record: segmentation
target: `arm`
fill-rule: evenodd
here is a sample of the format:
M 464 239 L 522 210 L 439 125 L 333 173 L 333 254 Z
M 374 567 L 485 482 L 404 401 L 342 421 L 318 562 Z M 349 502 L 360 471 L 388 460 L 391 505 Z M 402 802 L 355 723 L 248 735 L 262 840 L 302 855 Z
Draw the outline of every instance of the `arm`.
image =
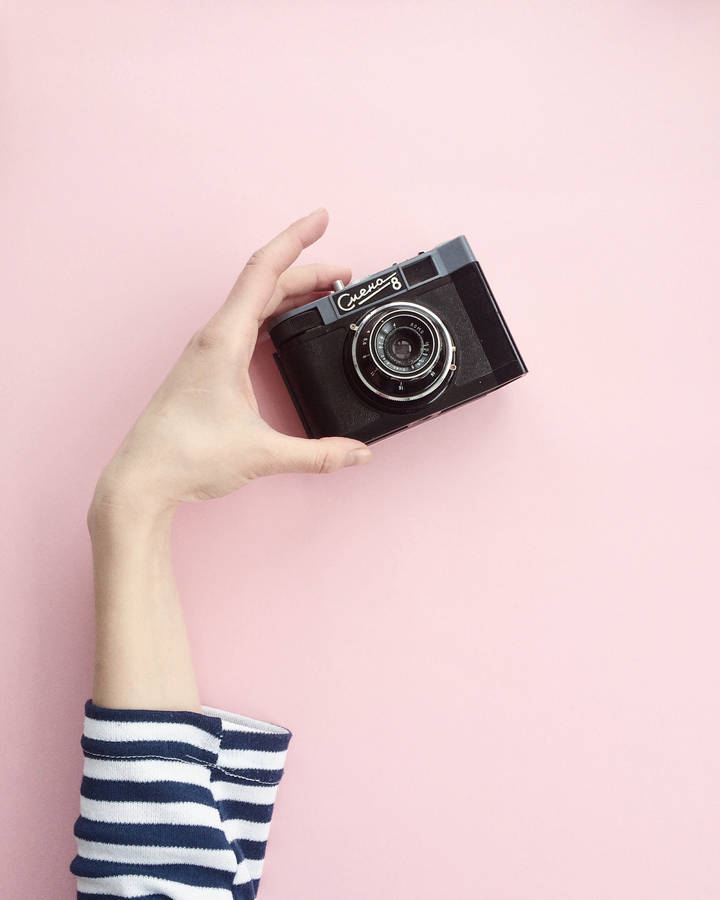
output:
M 321 236 L 327 224 L 327 213 L 321 209 L 290 226 L 250 259 L 224 304 L 193 337 L 100 476 L 87 517 L 93 552 L 96 623 L 96 648 L 93 699 L 87 703 L 83 744 L 85 759 L 80 816 L 75 826 L 79 852 L 72 864 L 80 897 L 98 894 L 176 898 L 256 896 L 272 809 L 290 735 L 283 727 L 201 706 L 171 559 L 171 533 L 174 511 L 180 503 L 220 497 L 261 476 L 285 472 L 325 472 L 368 461 L 371 452 L 362 443 L 344 438 L 309 440 L 279 434 L 261 419 L 247 370 L 264 318 L 306 301 L 309 295 L 327 292 L 335 279 L 349 280 L 349 271 L 343 266 L 312 265 L 289 268 L 303 249 Z
M 97 704 L 109 706 L 199 710 L 199 698 L 170 557 L 170 534 L 174 508 L 183 501 L 197 501 L 230 493 L 256 477 L 283 472 L 330 472 L 342 466 L 368 461 L 371 452 L 360 442 L 342 438 L 309 440 L 278 434 L 260 418 L 248 371 L 260 324 L 268 316 L 307 301 L 308 295 L 327 292 L 334 279 L 350 280 L 345 266 L 316 265 L 289 267 L 304 248 L 319 238 L 327 226 L 327 212 L 320 210 L 295 223 L 252 256 L 223 306 L 193 338 L 102 474 L 87 517 L 93 550 L 96 609 L 96 661 L 93 698 Z

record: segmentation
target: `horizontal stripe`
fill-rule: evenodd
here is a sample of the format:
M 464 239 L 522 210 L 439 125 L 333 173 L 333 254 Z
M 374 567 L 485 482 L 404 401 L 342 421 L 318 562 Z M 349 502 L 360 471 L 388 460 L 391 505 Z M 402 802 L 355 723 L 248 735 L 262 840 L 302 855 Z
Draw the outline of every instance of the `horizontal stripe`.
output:
M 218 800 L 233 799 L 255 804 L 272 805 L 275 801 L 278 790 L 278 784 L 262 785 L 250 785 L 239 782 L 232 776 L 225 777 L 214 769 L 211 789 L 213 794 Z
M 211 777 L 210 770 L 203 765 L 182 760 L 129 759 L 115 758 L 108 759 L 85 757 L 83 773 L 92 778 L 116 781 L 133 782 L 147 782 L 169 780 L 178 783 L 202 785 L 210 785 Z
M 216 762 L 216 753 L 188 743 L 169 741 L 134 741 L 126 742 L 97 740 L 83 736 L 81 740 L 81 746 L 87 754 L 98 756 L 130 758 L 137 758 L 146 757 L 180 759 L 207 764 L 212 764 Z
M 84 728 L 85 738 L 114 742 L 151 741 L 166 741 L 187 744 L 214 752 L 219 746 L 219 737 L 193 725 L 185 723 L 167 722 L 109 721 L 90 718 L 86 718 Z
M 182 823 L 195 825 L 214 826 L 219 822 L 219 813 L 216 807 L 192 802 L 165 803 L 117 802 L 94 800 L 80 796 L 80 815 L 86 819 L 112 823 L 131 823 L 146 824 L 169 823 Z
M 266 841 L 255 841 L 243 839 L 238 839 L 244 855 L 248 861 L 253 860 L 260 862 L 264 859 L 266 848 Z
M 85 705 L 85 713 L 86 717 L 108 721 L 127 722 L 134 721 L 138 722 L 183 723 L 195 726 L 219 737 L 222 731 L 222 722 L 219 717 L 186 710 L 154 710 L 132 709 L 118 709 L 95 706 L 89 699 Z
M 218 752 L 217 764 L 223 768 L 240 769 L 282 770 L 286 756 L 285 751 L 277 752 L 249 749 L 223 749 Z
M 93 900 L 99 896 L 106 900 L 125 900 L 125 898 L 131 896 L 136 897 L 140 900 L 168 900 L 167 894 L 162 895 L 155 893 L 151 894 L 143 893 L 139 895 L 132 895 L 124 894 L 123 896 L 113 893 L 94 893 L 90 894 L 85 891 L 77 891 L 77 900 Z
M 277 786 L 283 775 L 283 770 L 245 769 L 237 769 L 226 765 L 219 768 L 227 777 L 234 778 L 239 783 L 245 782 Z
M 260 733 L 245 731 L 227 731 L 222 734 L 220 745 L 221 751 L 236 749 L 247 749 L 285 753 L 287 749 L 287 740 L 285 736 L 273 734 Z
M 270 822 L 273 811 L 273 806 L 271 805 L 248 803 L 243 801 L 223 800 L 218 800 L 217 805 L 223 821 L 233 818 L 238 819 L 243 819 L 255 822 Z
M 84 776 L 81 783 L 81 795 L 89 799 L 110 801 L 149 802 L 192 802 L 215 806 L 216 801 L 209 787 L 180 783 L 172 781 L 140 782 L 121 782 L 90 778 Z
M 237 855 L 230 849 L 213 849 L 190 847 L 159 846 L 155 845 L 142 846 L 123 844 L 109 844 L 102 842 L 78 839 L 77 843 L 79 856 L 86 859 L 102 860 L 123 863 L 161 865 L 181 863 L 219 869 L 233 873 L 237 870 Z
M 253 880 L 257 881 L 261 878 L 264 865 L 264 858 L 259 859 L 245 858 L 244 863 Z
M 123 876 L 140 876 L 164 879 L 174 884 L 210 888 L 221 888 L 231 886 L 235 871 L 230 872 L 203 866 L 180 864 L 159 865 L 131 864 L 84 858 L 76 856 L 71 867 L 73 873 L 84 878 L 101 878 Z
M 179 884 L 166 878 L 149 877 L 144 875 L 123 875 L 99 879 L 79 877 L 77 881 L 79 896 L 83 892 L 94 897 L 98 895 L 114 895 L 124 898 L 134 898 L 159 897 L 166 900 L 170 897 L 174 900 L 233 900 L 232 889 L 225 888 L 199 887 Z
M 266 823 L 233 818 L 223 821 L 223 829 L 229 840 L 238 840 L 243 841 L 247 840 L 255 842 L 266 842 L 269 834 L 270 824 Z
M 80 817 L 75 822 L 74 833 L 77 838 L 112 844 L 124 844 L 138 846 L 154 844 L 155 846 L 218 849 L 226 849 L 229 844 L 218 820 L 217 826 L 204 826 L 173 823 L 169 824 L 123 824 L 95 821 Z

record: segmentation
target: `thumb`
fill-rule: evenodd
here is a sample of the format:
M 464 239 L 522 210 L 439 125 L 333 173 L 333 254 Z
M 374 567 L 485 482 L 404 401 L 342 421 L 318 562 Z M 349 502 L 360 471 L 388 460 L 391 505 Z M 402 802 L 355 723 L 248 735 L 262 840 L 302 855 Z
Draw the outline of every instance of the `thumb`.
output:
M 371 451 L 366 445 L 353 439 L 338 437 L 328 437 L 317 439 L 306 439 L 290 436 L 275 432 L 273 443 L 273 454 L 272 473 L 291 472 L 328 473 L 346 466 L 359 465 L 369 462 L 371 458 Z

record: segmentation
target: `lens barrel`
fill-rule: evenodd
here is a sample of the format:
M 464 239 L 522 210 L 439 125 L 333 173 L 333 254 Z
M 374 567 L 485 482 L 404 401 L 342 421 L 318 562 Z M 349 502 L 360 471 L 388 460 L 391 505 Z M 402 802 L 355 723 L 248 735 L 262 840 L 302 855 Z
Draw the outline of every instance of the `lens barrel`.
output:
M 455 348 L 448 329 L 434 312 L 420 304 L 397 302 L 384 304 L 369 311 L 355 326 L 350 349 L 350 356 L 354 372 L 364 389 L 379 398 L 399 404 L 425 399 L 429 400 L 446 385 L 454 369 Z

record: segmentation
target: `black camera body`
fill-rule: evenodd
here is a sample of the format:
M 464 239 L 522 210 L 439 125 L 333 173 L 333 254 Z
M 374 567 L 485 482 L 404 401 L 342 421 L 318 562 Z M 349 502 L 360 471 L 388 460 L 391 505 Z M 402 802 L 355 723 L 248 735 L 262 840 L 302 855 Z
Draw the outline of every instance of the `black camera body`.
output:
M 525 374 L 527 370 L 480 267 L 464 235 L 431 250 L 279 316 L 269 323 L 269 332 L 276 350 L 274 357 L 308 436 L 346 436 L 370 443 L 477 398 Z

